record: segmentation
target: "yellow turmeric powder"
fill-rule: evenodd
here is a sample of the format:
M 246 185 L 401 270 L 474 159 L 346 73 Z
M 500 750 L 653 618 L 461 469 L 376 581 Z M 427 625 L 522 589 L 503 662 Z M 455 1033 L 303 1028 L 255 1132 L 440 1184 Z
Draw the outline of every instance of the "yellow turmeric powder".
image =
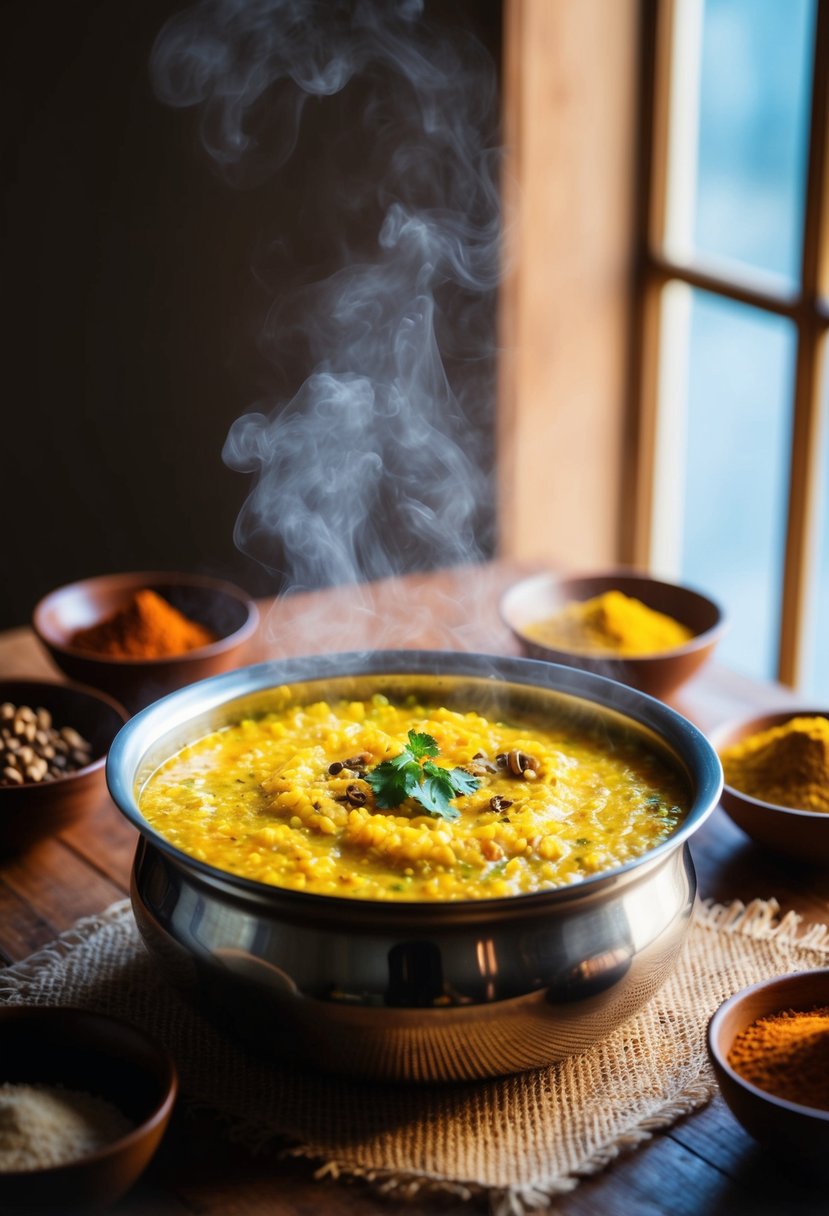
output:
M 806 1011 L 789 1009 L 759 1018 L 736 1036 L 728 1055 L 728 1062 L 735 1071 L 752 1084 L 776 1096 L 798 1104 L 829 1110 L 829 1006 L 818 1006 Z
M 738 791 L 768 803 L 788 808 L 829 813 L 829 719 L 821 716 L 797 716 L 782 725 L 763 730 L 722 750 L 721 757 L 726 783 Z
M 555 615 L 528 625 L 524 631 L 527 637 L 553 648 L 581 653 L 603 653 L 621 656 L 639 656 L 662 652 L 682 645 L 693 637 L 692 631 L 669 616 L 650 608 L 640 601 L 617 590 L 612 590 L 586 601 L 574 601 L 567 604 Z

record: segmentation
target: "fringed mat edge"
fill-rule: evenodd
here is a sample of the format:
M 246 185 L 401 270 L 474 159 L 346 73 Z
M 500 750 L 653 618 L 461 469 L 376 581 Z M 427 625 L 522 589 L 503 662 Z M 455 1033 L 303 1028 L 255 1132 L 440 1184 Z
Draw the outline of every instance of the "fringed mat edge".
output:
M 655 1134 L 665 1130 L 704 1106 L 716 1092 L 716 1083 L 707 1064 L 698 1078 L 653 1114 L 604 1145 L 574 1171 L 533 1186 L 488 1187 L 476 1182 L 453 1181 L 425 1173 L 406 1173 L 363 1166 L 355 1161 L 327 1157 L 324 1149 L 309 1143 L 286 1144 L 286 1136 L 265 1135 L 254 1148 L 260 1151 L 280 1145 L 279 1156 L 315 1162 L 314 1180 L 347 1179 L 366 1183 L 377 1194 L 406 1202 L 433 1192 L 468 1202 L 474 1198 L 487 1197 L 491 1216 L 519 1216 L 550 1209 L 556 1199 L 574 1190 L 583 1179 L 600 1173 L 620 1157 L 634 1151 Z M 804 924 L 802 915 L 790 910 L 781 916 L 779 902 L 773 898 L 723 904 L 711 900 L 699 901 L 695 910 L 695 923 L 708 930 L 742 935 L 783 945 L 800 947 L 829 955 L 829 924 Z M 0 1000 L 13 996 L 45 969 L 60 965 L 73 949 L 131 909 L 129 899 L 117 901 L 100 914 L 84 917 L 69 929 L 25 959 L 0 971 Z M 249 1143 L 252 1129 L 244 1120 L 222 1117 L 222 1112 L 210 1107 L 219 1117 L 230 1139 Z M 195 1109 L 205 1104 L 184 1102 Z

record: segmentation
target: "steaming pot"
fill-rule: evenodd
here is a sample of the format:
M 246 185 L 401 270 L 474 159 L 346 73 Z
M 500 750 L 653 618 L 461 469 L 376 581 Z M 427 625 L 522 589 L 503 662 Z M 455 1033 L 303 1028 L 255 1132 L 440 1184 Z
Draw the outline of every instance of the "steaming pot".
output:
M 614 1030 L 656 992 L 671 971 L 690 922 L 697 885 L 687 841 L 718 803 L 722 782 L 719 759 L 703 735 L 675 711 L 638 691 L 586 671 L 529 660 L 447 652 L 404 651 L 316 656 L 265 663 L 221 675 L 175 692 L 136 715 L 119 733 L 110 751 L 106 772 L 112 798 L 141 835 L 133 869 L 132 902 L 139 930 L 162 972 L 227 1029 L 254 1047 L 362 1078 L 427 1081 L 476 1079 L 538 1067 L 585 1049 Z M 301 700 L 408 694 L 501 717 L 569 710 L 632 728 L 686 777 L 692 798 L 689 813 L 674 835 L 641 857 L 576 884 L 528 895 L 444 903 L 380 902 L 323 896 L 273 887 L 234 876 L 186 856 L 156 833 L 138 809 L 137 794 L 154 769 L 188 741 L 268 708 L 269 690 L 287 683 Z

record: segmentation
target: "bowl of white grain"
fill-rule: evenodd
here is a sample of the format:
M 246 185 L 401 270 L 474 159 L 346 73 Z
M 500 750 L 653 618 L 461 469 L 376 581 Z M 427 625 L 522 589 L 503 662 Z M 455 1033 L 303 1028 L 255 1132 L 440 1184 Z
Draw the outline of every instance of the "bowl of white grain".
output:
M 177 1091 L 176 1067 L 166 1050 L 135 1025 L 112 1017 L 77 1008 L 19 1006 L 0 1009 L 0 1210 L 26 1211 L 51 1206 L 62 1212 L 84 1211 L 114 1202 L 136 1182 L 156 1151 L 169 1121 Z

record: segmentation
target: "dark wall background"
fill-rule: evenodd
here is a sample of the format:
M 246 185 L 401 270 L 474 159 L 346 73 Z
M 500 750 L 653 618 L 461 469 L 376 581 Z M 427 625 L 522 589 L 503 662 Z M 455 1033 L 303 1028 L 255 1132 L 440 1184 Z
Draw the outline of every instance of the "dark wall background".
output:
M 165 0 L 19 0 L 2 3 L 2 179 L 5 222 L 2 236 L 3 350 L 3 424 L 0 445 L 0 507 L 3 516 L 1 628 L 25 623 L 38 596 L 63 582 L 111 570 L 177 568 L 227 575 L 259 594 L 278 589 L 278 580 L 235 550 L 232 527 L 247 490 L 246 479 L 222 465 L 221 449 L 230 424 L 274 382 L 256 348 L 270 296 L 250 269 L 257 250 L 281 229 L 299 236 L 304 208 L 320 204 L 301 159 L 293 165 L 289 180 L 239 192 L 218 178 L 198 144 L 194 114 L 166 109 L 151 95 L 147 67 L 152 42 L 167 16 L 180 6 Z M 433 5 L 436 20 L 471 22 L 497 57 L 500 40 L 500 3 L 472 0 L 460 18 L 457 4 Z M 296 243 L 313 260 L 313 230 Z

